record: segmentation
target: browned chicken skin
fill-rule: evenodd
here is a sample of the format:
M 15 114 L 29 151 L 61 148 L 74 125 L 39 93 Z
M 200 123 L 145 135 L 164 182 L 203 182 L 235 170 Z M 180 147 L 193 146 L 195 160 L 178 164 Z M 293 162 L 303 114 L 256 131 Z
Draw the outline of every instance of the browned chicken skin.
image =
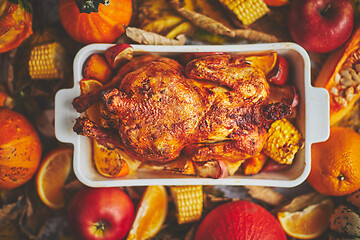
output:
M 262 71 L 248 65 L 242 57 L 224 54 L 205 57 L 194 60 L 187 64 L 185 69 L 176 61 L 168 58 L 158 57 L 153 61 L 146 62 L 136 70 L 131 68 L 122 80 L 118 88 L 108 90 L 102 94 L 102 101 L 108 112 L 120 120 L 117 129 L 121 140 L 109 140 L 109 146 L 121 147 L 137 156 L 140 160 L 148 162 L 166 162 L 176 159 L 182 151 L 196 161 L 218 160 L 222 159 L 237 161 L 246 159 L 259 153 L 267 137 L 267 128 L 273 121 L 286 117 L 291 113 L 291 109 L 288 105 L 280 103 L 268 104 L 269 86 Z M 96 128 L 96 133 L 90 133 L 94 127 L 86 120 L 82 118 L 77 121 L 73 129 L 79 134 L 93 137 L 100 136 L 103 143 L 105 133 L 100 133 L 102 129 Z M 116 141 L 122 142 L 117 146 Z

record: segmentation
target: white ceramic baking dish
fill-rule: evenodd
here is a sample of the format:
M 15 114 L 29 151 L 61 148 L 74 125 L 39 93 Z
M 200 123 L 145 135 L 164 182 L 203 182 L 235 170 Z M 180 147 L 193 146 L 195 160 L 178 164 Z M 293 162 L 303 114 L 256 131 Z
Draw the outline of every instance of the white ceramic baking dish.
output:
M 136 186 L 159 185 L 248 185 L 280 187 L 293 187 L 302 183 L 307 177 L 310 171 L 311 163 L 311 143 L 325 141 L 329 135 L 329 100 L 328 92 L 324 89 L 311 86 L 311 66 L 309 57 L 306 51 L 298 45 L 293 43 L 272 43 L 270 44 L 219 45 L 152 46 L 148 45 L 133 45 L 135 54 L 144 53 L 154 53 L 169 56 L 189 52 L 224 52 L 240 54 L 258 54 L 263 52 L 275 50 L 289 61 L 292 68 L 290 78 L 299 90 L 300 98 L 299 112 L 296 123 L 305 140 L 304 148 L 300 149 L 291 167 L 285 171 L 261 173 L 253 176 L 246 176 L 236 175 L 221 179 L 203 178 L 161 172 L 152 170 L 140 169 L 134 174 L 119 178 L 107 178 L 100 175 L 93 166 L 91 158 L 91 147 L 90 140 L 86 137 L 80 136 L 73 132 L 73 127 L 76 118 L 80 116 L 72 106 L 72 100 L 80 94 L 79 82 L 82 78 L 82 69 L 85 61 L 92 53 L 103 53 L 112 44 L 94 44 L 86 46 L 79 51 L 74 60 L 74 86 L 70 89 L 63 89 L 57 92 L 55 99 L 55 131 L 57 139 L 63 142 L 74 144 L 73 168 L 77 177 L 83 184 L 93 187 Z

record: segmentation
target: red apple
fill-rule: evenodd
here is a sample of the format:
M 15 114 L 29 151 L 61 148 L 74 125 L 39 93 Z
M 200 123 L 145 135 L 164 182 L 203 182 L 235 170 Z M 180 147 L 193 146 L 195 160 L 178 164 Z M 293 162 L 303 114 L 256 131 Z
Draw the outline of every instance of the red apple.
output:
M 79 239 L 94 240 L 119 240 L 124 238 L 130 229 L 134 218 L 134 207 L 132 202 L 126 193 L 119 188 L 84 188 L 77 193 L 70 203 L 68 209 L 69 226 L 72 231 Z
M 273 240 L 287 240 L 286 236 L 280 224 L 274 216 L 267 210 L 261 206 L 252 202 L 243 200 L 225 203 L 214 209 L 208 214 L 205 217 L 197 229 L 194 240 L 226 240 L 230 239 L 245 240 L 250 239 Z
M 278 85 L 283 85 L 287 83 L 288 81 L 289 70 L 289 66 L 287 60 L 283 57 L 279 55 L 278 54 L 277 63 L 275 69 L 276 70 L 274 74 L 269 78 L 269 82 Z
M 290 5 L 288 21 L 288 25 L 289 31 L 294 41 L 303 47 L 307 50 L 312 52 L 325 53 L 329 52 L 344 44 L 351 34 L 354 26 L 354 11 L 350 0 L 293 0 Z
M 132 46 L 128 44 L 122 43 L 118 43 L 113 46 L 108 48 L 105 52 L 105 57 L 109 64 L 113 69 L 119 68 L 119 66 L 125 62 L 129 61 L 133 59 L 133 53 L 134 51 Z

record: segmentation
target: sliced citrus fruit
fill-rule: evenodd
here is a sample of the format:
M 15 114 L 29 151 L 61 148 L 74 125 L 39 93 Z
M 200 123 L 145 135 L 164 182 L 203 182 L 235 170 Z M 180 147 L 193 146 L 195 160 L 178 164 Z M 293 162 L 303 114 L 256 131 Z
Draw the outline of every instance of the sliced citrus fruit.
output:
M 149 239 L 157 234 L 162 226 L 164 222 L 167 215 L 168 205 L 168 198 L 166 190 L 164 186 L 148 186 L 143 196 L 139 206 L 131 229 L 128 235 L 127 240 L 141 239 Z
M 99 81 L 92 79 L 82 79 L 79 84 L 80 84 L 81 95 L 82 94 L 86 94 L 97 91 L 99 89 L 104 85 Z M 96 103 L 91 106 L 91 107 L 86 110 L 86 114 L 89 119 L 94 122 L 98 124 L 101 124 L 101 116 L 100 109 L 101 103 L 99 102 Z
M 277 52 L 269 52 L 269 53 L 262 55 L 254 55 L 245 57 L 245 59 L 249 62 L 251 66 L 256 67 L 263 71 L 266 76 L 271 73 L 271 71 L 275 68 L 277 61 Z
M 327 198 L 318 203 L 310 205 L 301 211 L 291 212 L 278 212 L 278 218 L 280 223 L 287 234 L 292 237 L 302 239 L 313 239 L 318 237 L 326 231 L 330 222 L 330 217 L 332 213 L 334 208 L 334 204 L 331 199 Z
M 59 148 L 52 151 L 45 156 L 40 166 L 36 176 L 36 185 L 38 194 L 41 200 L 49 207 L 54 209 L 58 209 L 64 206 L 64 202 L 63 187 L 65 182 L 68 177 L 71 170 L 73 150 L 70 148 Z
M 118 152 L 119 151 L 114 150 L 110 150 L 97 142 L 99 141 L 93 140 L 93 157 L 94 163 L 96 168 L 100 174 L 106 177 L 119 177 L 127 175 L 129 172 L 129 167 L 127 163 Z

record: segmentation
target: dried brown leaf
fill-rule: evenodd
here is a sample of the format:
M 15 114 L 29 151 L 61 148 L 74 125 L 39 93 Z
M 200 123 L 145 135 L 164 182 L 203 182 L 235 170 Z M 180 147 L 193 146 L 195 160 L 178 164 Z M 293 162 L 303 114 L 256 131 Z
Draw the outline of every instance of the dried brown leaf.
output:
M 285 211 L 292 212 L 299 211 L 303 209 L 308 206 L 315 204 L 325 199 L 328 196 L 326 196 L 314 191 L 315 192 L 311 192 L 304 194 L 300 195 L 294 198 L 288 203 L 280 207 L 278 211 L 282 211 L 281 212 Z
M 184 45 L 186 41 L 186 39 L 185 35 L 180 35 L 175 38 L 177 39 L 171 39 L 155 33 L 146 31 L 138 28 L 132 27 L 127 27 L 126 30 L 126 36 L 132 40 L 140 44 L 151 45 Z
M 2 228 L 7 225 L 10 221 L 15 219 L 17 215 L 17 212 L 14 212 L 14 209 L 17 203 L 16 202 L 14 203 L 8 204 L 3 206 L 0 210 L 0 228 Z
M 248 193 L 250 194 L 252 198 L 259 200 L 268 204 L 272 206 L 277 206 L 284 202 L 287 199 L 281 193 L 277 192 L 271 188 L 267 187 L 257 186 L 247 186 L 244 188 L 248 189 Z

